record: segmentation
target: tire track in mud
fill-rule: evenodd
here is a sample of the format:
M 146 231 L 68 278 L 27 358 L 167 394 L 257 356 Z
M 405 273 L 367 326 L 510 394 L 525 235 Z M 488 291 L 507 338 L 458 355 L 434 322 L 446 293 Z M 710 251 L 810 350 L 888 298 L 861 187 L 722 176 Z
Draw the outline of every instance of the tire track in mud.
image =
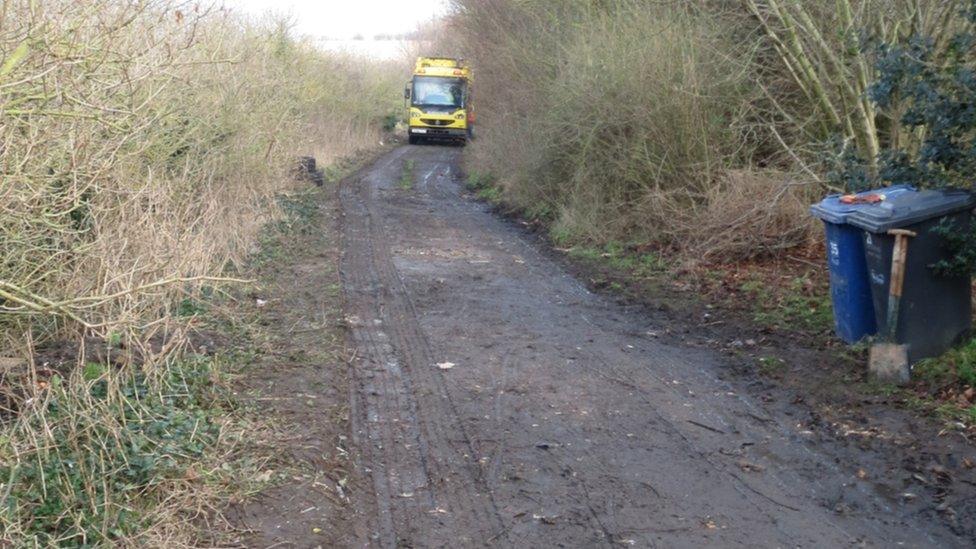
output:
M 419 203 L 429 207 L 432 203 L 440 208 L 466 207 L 458 203 L 456 191 L 451 187 L 457 184 L 456 179 L 451 177 L 453 169 L 452 160 L 456 162 L 456 158 L 450 151 L 434 153 L 438 149 L 419 149 L 423 152 L 415 160 L 415 186 L 421 197 Z M 598 513 L 584 479 L 577 476 L 573 464 L 551 456 L 551 460 L 570 477 L 567 483 L 568 496 L 578 503 L 582 512 L 579 521 L 590 533 L 589 545 L 610 547 L 621 538 L 613 533 Z M 499 455 L 504 452 L 505 440 L 496 441 L 492 450 L 483 452 L 476 448 L 471 436 L 465 433 L 464 439 L 470 456 L 484 456 L 486 467 L 472 472 L 486 488 L 498 482 Z M 438 374 L 428 381 L 437 384 L 456 417 L 460 415 L 442 376 Z M 390 260 L 391 274 L 400 281 L 404 296 L 409 296 L 407 289 L 393 267 L 392 257 Z M 409 297 L 406 301 L 410 308 L 409 314 L 415 319 L 419 318 Z M 489 540 L 496 541 L 507 540 L 507 527 L 504 531 L 506 538 L 499 535 L 492 536 Z M 502 417 L 499 398 L 494 407 L 496 417 Z M 419 198 L 415 195 L 410 197 L 398 197 L 399 200 L 417 202 Z M 507 369 L 502 366 L 502 382 L 510 376 Z M 491 441 L 479 440 L 480 446 L 491 446 Z M 431 349 L 428 341 L 426 349 Z M 499 386 L 497 381 L 492 386 Z
M 645 364 L 631 363 L 621 356 L 622 363 L 628 363 L 633 369 L 624 373 L 598 353 L 592 353 L 577 347 L 575 353 L 579 359 L 575 363 L 595 377 L 633 391 L 649 413 L 651 428 L 683 448 L 690 467 L 697 463 L 703 473 L 712 472 L 731 479 L 731 486 L 756 513 L 767 517 L 772 529 L 780 533 L 783 539 L 789 539 L 793 534 L 773 509 L 801 515 L 808 510 L 790 504 L 795 495 L 790 488 L 803 483 L 795 471 L 768 471 L 768 477 L 758 486 L 737 471 L 736 463 L 730 463 L 706 444 L 696 443 L 697 433 L 681 428 L 679 419 L 668 417 L 661 408 L 660 398 L 665 395 L 678 399 L 683 397 L 660 372 L 656 373 Z M 726 416 L 706 413 L 704 418 L 717 419 L 725 443 L 761 439 L 773 432 L 787 439 L 790 434 L 771 418 L 763 418 L 748 399 L 736 395 L 731 402 L 731 415 L 763 424 L 754 429 L 729 423 Z M 614 527 L 611 508 L 612 498 L 607 500 L 607 509 L 601 518 L 597 504 L 600 496 L 592 497 L 586 478 L 581 474 L 573 488 L 578 493 L 575 497 L 592 516 L 593 530 L 602 531 L 605 540 L 614 543 L 626 543 L 623 533 L 627 528 Z M 799 444 L 794 449 L 809 466 L 815 466 L 837 476 L 844 474 L 837 465 Z M 838 524 L 828 521 L 824 527 L 848 543 L 855 543 L 862 538 Z M 690 370 L 701 388 L 715 384 L 713 376 L 705 368 L 695 367 Z M 537 266 L 548 262 L 533 246 L 527 250 L 537 261 L 527 261 L 524 269 L 543 273 Z M 879 539 L 885 538 L 884 525 L 873 520 L 859 525 Z M 576 454 L 586 460 L 601 457 L 596 453 L 584 447 Z M 872 500 L 879 507 L 874 512 L 893 513 L 893 509 L 882 501 Z M 598 333 L 607 329 L 580 315 L 586 324 Z M 724 381 L 713 387 L 726 395 L 734 395 Z M 639 333 L 627 333 L 638 348 L 643 348 Z M 562 467 L 572 471 L 573 461 L 553 459 Z M 451 193 L 438 186 L 437 198 L 447 198 Z M 623 340 L 616 347 L 636 348 Z M 656 352 L 652 349 L 642 349 L 651 355 Z M 690 425 L 701 425 L 691 420 L 685 420 Z M 857 490 L 865 492 L 862 485 Z
M 354 366 L 355 389 L 350 396 L 363 469 L 371 473 L 376 509 L 367 546 L 469 547 L 474 546 L 805 546 L 929 546 L 954 539 L 918 518 L 908 517 L 852 478 L 853 471 L 837 460 L 856 454 L 833 453 L 798 435 L 791 415 L 766 417 L 767 408 L 739 392 L 721 376 L 721 364 L 711 351 L 648 339 L 641 328 L 651 319 L 593 294 L 482 205 L 464 199 L 457 185 L 458 151 L 439 147 L 400 147 L 342 186 L 341 197 L 344 212 L 342 278 L 352 334 L 360 355 Z M 402 169 L 412 169 L 413 186 L 399 186 Z M 850 503 L 842 514 L 827 504 L 834 497 Z M 436 362 L 457 361 L 456 369 L 439 370 Z
M 400 149 L 345 186 L 340 193 L 344 212 L 342 277 L 353 337 L 363 354 L 354 366 L 358 391 L 354 398 L 359 411 L 354 430 L 366 435 L 361 444 L 372 476 L 377 508 L 375 542 L 384 547 L 418 544 L 426 546 L 472 545 L 483 541 L 504 539 L 505 529 L 478 460 L 478 453 L 458 417 L 427 340 L 419 326 L 413 306 L 393 262 L 382 222 L 372 207 L 377 178 L 397 176 L 392 171 L 405 149 Z M 423 182 L 424 186 L 439 167 L 434 166 Z
M 387 204 L 400 214 L 420 211 L 433 205 L 445 208 L 457 208 L 456 195 L 444 186 L 451 183 L 445 176 L 447 170 L 439 171 L 444 164 L 439 157 L 433 159 L 418 155 L 415 159 L 418 168 L 414 175 L 416 192 L 405 195 L 397 193 L 379 197 L 375 193 L 385 191 L 382 179 L 388 181 L 400 179 L 397 173 L 383 171 L 397 164 L 395 157 L 390 159 L 370 177 L 358 183 L 356 187 L 358 203 L 356 215 L 372 225 L 368 244 L 372 252 L 372 267 L 383 272 L 374 275 L 375 280 L 382 280 L 386 291 L 373 297 L 387 305 L 383 322 L 388 324 L 393 340 L 398 342 L 404 355 L 415 357 L 410 362 L 421 365 L 421 371 L 427 374 L 435 371 L 439 374 L 419 376 L 411 381 L 428 392 L 420 396 L 429 396 L 431 387 L 435 387 L 456 417 L 457 411 L 445 386 L 443 376 L 431 367 L 434 363 L 428 341 L 419 350 L 410 334 L 402 333 L 403 322 L 386 323 L 388 318 L 409 318 L 416 327 L 417 316 L 405 287 L 393 264 L 387 239 L 390 235 L 374 225 L 380 217 L 374 209 L 379 198 L 390 199 Z M 593 482 L 613 484 L 617 480 L 610 476 L 593 476 L 593 472 L 577 466 L 580 460 L 598 462 L 604 455 L 584 447 L 576 450 L 571 456 L 547 451 L 545 461 L 551 469 L 561 472 L 564 497 L 575 503 L 567 508 L 568 514 L 561 518 L 581 529 L 588 545 L 612 546 L 616 543 L 626 543 L 627 527 L 615 524 L 611 498 L 602 502 L 605 509 L 600 509 L 600 496 L 591 493 L 588 483 Z M 751 502 L 759 513 L 763 513 L 763 507 L 750 500 L 757 496 L 788 509 L 789 505 L 784 505 L 753 489 L 734 473 L 713 462 L 678 429 L 654 407 L 653 403 L 641 395 L 657 420 L 651 423 L 661 423 L 656 429 L 670 440 L 683 442 L 688 460 L 693 463 L 707 462 L 715 472 L 728 474 L 742 484 L 735 488 L 745 502 Z M 470 474 L 483 485 L 493 482 L 505 482 L 498 478 L 498 456 L 508 441 L 500 440 L 487 460 L 487 471 L 474 470 Z M 451 505 L 462 509 L 478 523 L 484 520 L 477 512 L 454 498 Z M 463 442 L 467 449 L 463 457 L 479 456 L 470 437 L 464 433 Z M 665 497 L 657 504 L 662 513 L 678 503 Z M 452 487 L 444 485 L 441 498 L 433 496 L 435 505 L 444 498 L 452 496 Z M 785 538 L 789 538 L 789 533 L 782 530 L 773 516 L 769 516 L 774 527 Z M 600 356 L 584 352 L 579 354 L 588 356 L 580 362 L 600 361 Z M 439 436 L 426 431 L 421 441 Z M 580 430 L 575 439 L 586 439 L 587 433 Z M 393 460 L 389 463 L 400 463 L 390 469 L 404 468 L 403 463 Z M 458 530 L 456 523 L 444 530 Z M 552 520 L 541 514 L 539 520 Z M 428 535 L 425 540 L 429 546 L 432 540 Z M 440 537 L 439 544 L 450 544 Z M 426 470 L 427 478 L 431 478 L 432 471 Z M 434 478 L 442 478 L 441 474 L 434 472 Z M 493 536 L 484 539 L 499 541 Z M 417 332 L 423 339 L 423 334 L 418 327 Z M 494 481 L 484 481 L 485 475 Z M 601 495 L 606 496 L 606 490 L 601 490 Z M 500 416 L 497 406 L 495 417 Z M 527 269 L 535 270 L 530 264 Z M 508 372 L 503 366 L 502 373 Z M 420 409 L 421 414 L 429 413 Z M 378 244 L 379 249 L 371 249 Z M 390 395 L 391 400 L 398 395 Z
M 363 467 L 371 472 L 377 515 L 373 527 L 378 533 L 374 535 L 381 544 L 388 546 L 395 542 L 393 518 L 394 501 L 389 472 L 391 467 L 403 471 L 416 470 L 419 464 L 402 462 L 393 452 L 395 436 L 393 429 L 381 430 L 370 426 L 377 418 L 395 416 L 390 406 L 398 404 L 395 392 L 388 389 L 389 384 L 383 375 L 377 381 L 375 372 L 381 372 L 384 362 L 392 358 L 389 350 L 379 347 L 376 341 L 378 334 L 375 330 L 365 329 L 362 322 L 371 322 L 377 316 L 374 303 L 380 299 L 381 288 L 377 282 L 367 249 L 360 247 L 350 249 L 346 242 L 352 238 L 360 239 L 369 233 L 369 219 L 365 219 L 363 224 L 343 224 L 343 255 L 341 265 L 341 277 L 347 305 L 347 323 L 351 324 L 353 337 L 360 355 L 353 363 L 354 394 L 351 403 L 354 441 L 364 455 Z M 362 218 L 357 204 L 350 202 L 342 192 L 342 200 L 346 218 L 351 213 L 357 218 Z M 390 399 L 370 398 L 366 395 L 385 395 L 390 394 Z M 353 184 L 359 184 L 363 176 L 353 177 Z M 365 440 L 357 435 L 361 433 L 365 435 Z

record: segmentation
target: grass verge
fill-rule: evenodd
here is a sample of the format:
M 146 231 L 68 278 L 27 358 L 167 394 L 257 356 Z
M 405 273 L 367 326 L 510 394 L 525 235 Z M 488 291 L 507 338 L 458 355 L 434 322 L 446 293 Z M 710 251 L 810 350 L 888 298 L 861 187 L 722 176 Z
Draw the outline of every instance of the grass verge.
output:
M 400 177 L 398 183 L 399 187 L 404 190 L 410 190 L 413 188 L 414 176 L 414 159 L 405 159 L 402 164 Z
M 347 536 L 355 516 L 370 504 L 357 499 L 364 492 L 350 460 L 348 392 L 349 388 L 341 289 L 338 271 L 339 247 L 337 185 L 330 184 L 282 196 L 280 207 L 288 215 L 262 232 L 260 253 L 254 254 L 242 272 L 256 281 L 253 287 L 236 292 L 220 330 L 228 335 L 228 344 L 240 358 L 232 383 L 254 427 L 243 454 L 262 464 L 261 473 L 266 483 L 228 504 L 225 515 L 238 533 L 234 543 L 244 546 L 270 546 L 302 540 L 320 546 L 348 546 L 354 542 Z M 331 171 L 338 182 L 376 156 L 366 154 Z
M 152 374 L 132 369 L 119 369 L 92 362 L 65 375 L 38 376 L 38 391 L 0 438 L 0 510 L 1 540 L 16 546 L 88 547 L 121 544 L 154 544 L 191 545 L 201 541 L 197 525 L 206 520 L 211 502 L 226 496 L 240 470 L 225 458 L 239 436 L 230 417 L 236 406 L 226 385 L 225 357 L 189 354 L 170 363 L 166 369 Z
M 967 425 L 976 425 L 976 337 L 962 343 L 940 357 L 923 360 L 913 367 L 914 384 L 906 391 L 906 397 L 917 407 L 928 411 L 949 422 L 961 422 Z

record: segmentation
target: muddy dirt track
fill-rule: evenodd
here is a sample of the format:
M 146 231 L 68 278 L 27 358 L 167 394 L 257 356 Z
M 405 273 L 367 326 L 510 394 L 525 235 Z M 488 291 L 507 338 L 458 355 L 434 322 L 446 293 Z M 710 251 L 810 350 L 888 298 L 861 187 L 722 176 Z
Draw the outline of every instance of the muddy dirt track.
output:
M 929 515 L 911 513 L 899 495 L 858 478 L 855 454 L 838 455 L 792 418 L 770 410 L 731 382 L 722 381 L 723 362 L 713 351 L 666 342 L 654 336 L 663 322 L 592 293 L 519 230 L 467 196 L 458 182 L 461 148 L 403 145 L 342 184 L 342 273 L 346 318 L 355 352 L 350 406 L 354 447 L 360 450 L 358 466 L 367 479 L 361 545 L 373 547 L 702 547 L 968 546 L 972 543 Z M 409 170 L 411 185 L 403 184 L 402 170 Z

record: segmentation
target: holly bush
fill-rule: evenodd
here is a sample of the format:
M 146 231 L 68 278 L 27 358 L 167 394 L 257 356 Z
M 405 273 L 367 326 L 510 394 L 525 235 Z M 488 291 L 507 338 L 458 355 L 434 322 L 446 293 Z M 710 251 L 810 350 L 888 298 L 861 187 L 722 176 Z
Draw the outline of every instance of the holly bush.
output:
M 875 55 L 876 80 L 868 89 L 868 94 L 881 112 L 898 119 L 897 131 L 922 136 L 917 146 L 905 147 L 893 136 L 890 144 L 880 155 L 878 176 L 883 182 L 911 184 L 921 188 L 930 187 L 972 188 L 976 165 L 976 58 L 973 47 L 976 42 L 976 0 L 969 0 L 968 6 L 960 10 L 955 24 L 959 29 L 948 37 L 947 47 L 937 47 L 933 38 L 915 35 L 902 44 L 877 44 Z
M 976 190 L 976 37 L 976 0 L 964 0 L 953 18 L 945 22 L 952 30 L 939 39 L 914 33 L 895 42 L 880 42 L 867 37 L 861 42 L 874 60 L 875 77 L 867 92 L 879 112 L 879 131 L 884 133 L 876 171 L 870 169 L 869 164 L 847 147 L 839 156 L 839 168 L 833 175 L 834 181 L 851 191 L 893 184 L 908 184 L 920 188 L 951 188 Z M 976 271 L 976 230 L 943 223 L 936 230 L 944 239 L 952 258 L 933 266 L 944 275 Z

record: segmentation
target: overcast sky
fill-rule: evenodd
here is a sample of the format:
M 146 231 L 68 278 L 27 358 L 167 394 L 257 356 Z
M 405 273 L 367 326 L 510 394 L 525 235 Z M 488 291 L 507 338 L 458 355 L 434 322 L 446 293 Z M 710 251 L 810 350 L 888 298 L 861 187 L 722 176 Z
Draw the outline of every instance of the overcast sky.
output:
M 295 32 L 313 37 L 349 38 L 359 33 L 368 38 L 378 34 L 400 34 L 414 30 L 418 24 L 443 14 L 446 9 L 446 0 L 224 0 L 224 5 L 250 14 L 259 15 L 268 11 L 292 15 L 296 23 Z

